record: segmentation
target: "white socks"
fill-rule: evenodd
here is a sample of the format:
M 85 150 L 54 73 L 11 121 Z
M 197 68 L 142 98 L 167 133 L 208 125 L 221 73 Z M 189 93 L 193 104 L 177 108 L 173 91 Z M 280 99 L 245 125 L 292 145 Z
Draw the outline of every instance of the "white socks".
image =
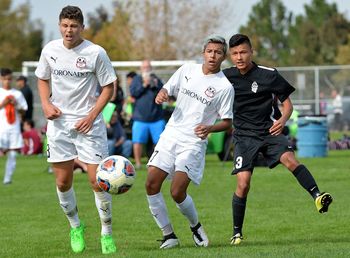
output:
M 68 191 L 64 192 L 59 192 L 61 191 L 57 188 L 56 187 L 58 198 L 59 198 L 59 202 L 66 216 L 69 221 L 71 228 L 75 228 L 80 226 L 80 220 L 78 216 L 78 212 L 77 207 L 75 195 L 73 187 L 71 187 Z
M 191 227 L 193 227 L 197 225 L 198 223 L 198 215 L 193 201 L 190 195 L 187 194 L 187 195 L 184 201 L 181 203 L 180 204 L 176 203 L 176 205 L 184 216 L 188 219 Z
M 3 182 L 4 184 L 11 183 L 12 179 L 12 176 L 15 170 L 16 166 L 16 151 L 12 150 L 11 150 L 7 152 L 7 159 L 5 169 L 5 173 Z
M 111 203 L 112 199 L 111 195 L 105 192 L 94 192 L 95 199 L 95 203 L 98 211 L 101 222 L 101 235 L 108 235 L 112 234 L 112 220 Z M 72 228 L 80 227 L 80 219 L 79 219 L 77 207 L 75 195 L 73 187 L 65 192 L 60 192 L 57 187 L 57 193 L 59 200 L 59 202 Z
M 162 231 L 163 235 L 167 235 L 173 232 L 173 229 L 170 223 L 167 212 L 166 204 L 165 204 L 163 196 L 161 192 L 158 193 L 154 195 L 147 195 L 147 199 L 149 204 L 149 208 L 153 217 L 156 222 L 158 226 Z
M 161 192 L 154 195 L 147 195 L 147 199 L 149 204 L 149 208 L 154 219 L 159 227 L 163 231 L 163 235 L 167 235 L 173 232 L 173 229 L 171 225 L 169 220 L 165 203 Z M 176 203 L 176 205 L 179 209 L 182 214 L 188 219 L 191 227 L 197 226 L 198 222 L 198 215 L 193 201 L 190 195 L 187 195 L 184 201 L 180 204 Z
M 111 235 L 112 233 L 112 197 L 109 193 L 101 191 L 102 192 L 94 192 L 96 205 L 99 215 L 101 222 L 101 235 Z

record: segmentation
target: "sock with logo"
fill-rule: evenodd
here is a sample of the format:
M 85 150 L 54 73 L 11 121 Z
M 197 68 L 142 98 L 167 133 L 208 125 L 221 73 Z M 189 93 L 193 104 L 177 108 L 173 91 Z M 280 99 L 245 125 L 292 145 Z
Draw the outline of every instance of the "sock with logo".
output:
M 56 187 L 58 198 L 59 198 L 59 202 L 63 211 L 66 215 L 71 227 L 75 228 L 80 226 L 80 220 L 78 216 L 78 211 L 76 201 L 75 193 L 73 187 L 71 187 L 68 191 L 64 192 L 62 192 L 57 188 Z
M 320 192 L 316 183 L 313 177 L 310 172 L 304 165 L 300 164 L 292 173 L 296 178 L 301 186 L 308 191 L 311 196 L 315 199 L 316 199 L 316 197 L 320 195 Z
M 96 207 L 98 211 L 101 223 L 101 235 L 111 235 L 112 233 L 112 197 L 109 193 L 101 191 L 102 192 L 94 192 L 95 197 L 95 201 Z
M 242 236 L 242 230 L 245 213 L 246 208 L 246 204 L 247 198 L 241 198 L 239 197 L 234 193 L 232 200 L 233 220 L 233 235 L 235 235 L 239 232 Z
M 161 192 L 158 193 L 154 195 L 147 195 L 147 199 L 149 204 L 149 208 L 154 219 L 158 226 L 162 231 L 164 235 L 168 235 L 172 233 L 173 233 L 173 229 L 169 219 L 167 210 L 165 202 L 163 196 Z
M 190 195 L 187 194 L 187 195 L 184 201 L 178 204 L 177 202 L 176 205 L 184 216 L 188 219 L 191 227 L 195 227 L 198 223 L 198 215 L 193 201 Z

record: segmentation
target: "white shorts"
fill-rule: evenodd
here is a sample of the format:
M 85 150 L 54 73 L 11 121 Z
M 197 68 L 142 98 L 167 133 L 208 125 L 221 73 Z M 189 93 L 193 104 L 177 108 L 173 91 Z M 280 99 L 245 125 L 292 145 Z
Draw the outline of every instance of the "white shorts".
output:
M 0 132 L 0 149 L 5 150 L 10 150 L 21 149 L 23 146 L 23 140 L 22 136 L 20 132 L 12 131 L 6 131 L 4 132 Z
M 194 184 L 199 185 L 202 179 L 205 163 L 206 144 L 205 143 L 198 145 L 189 145 L 179 144 L 176 140 L 172 139 L 168 139 L 161 136 L 160 139 L 155 147 L 154 151 L 148 162 L 147 166 L 155 166 L 168 173 L 168 178 L 172 179 L 176 171 L 185 172 Z
M 49 120 L 47 127 L 47 137 L 48 141 L 47 148 L 47 161 L 53 163 L 66 161 L 74 159 L 78 157 L 80 161 L 90 164 L 99 164 L 104 158 L 108 156 L 108 148 L 106 131 L 106 127 L 104 122 L 99 115 L 94 122 L 93 126 L 87 134 L 82 134 L 77 132 L 74 127 L 77 121 L 55 120 Z

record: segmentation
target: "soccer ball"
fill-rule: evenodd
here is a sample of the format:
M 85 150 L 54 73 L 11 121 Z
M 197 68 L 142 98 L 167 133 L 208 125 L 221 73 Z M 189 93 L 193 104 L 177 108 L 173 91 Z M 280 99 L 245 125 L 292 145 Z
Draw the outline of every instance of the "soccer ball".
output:
M 112 155 L 102 160 L 97 169 L 96 178 L 97 183 L 100 188 L 104 191 L 113 194 L 121 194 L 127 192 L 132 186 L 135 180 L 136 175 L 134 167 L 130 161 L 126 158 L 122 156 L 116 155 Z

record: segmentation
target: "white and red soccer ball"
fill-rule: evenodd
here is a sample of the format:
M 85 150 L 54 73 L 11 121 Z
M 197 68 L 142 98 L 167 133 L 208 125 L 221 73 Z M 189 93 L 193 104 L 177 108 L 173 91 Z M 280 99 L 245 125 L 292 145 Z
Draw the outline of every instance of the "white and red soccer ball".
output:
M 96 172 L 96 179 L 97 183 L 102 190 L 109 193 L 114 194 L 121 194 L 127 192 L 132 186 L 135 180 L 136 176 L 134 167 L 130 161 L 126 158 L 122 156 L 117 155 L 113 155 L 104 159 L 99 165 Z

